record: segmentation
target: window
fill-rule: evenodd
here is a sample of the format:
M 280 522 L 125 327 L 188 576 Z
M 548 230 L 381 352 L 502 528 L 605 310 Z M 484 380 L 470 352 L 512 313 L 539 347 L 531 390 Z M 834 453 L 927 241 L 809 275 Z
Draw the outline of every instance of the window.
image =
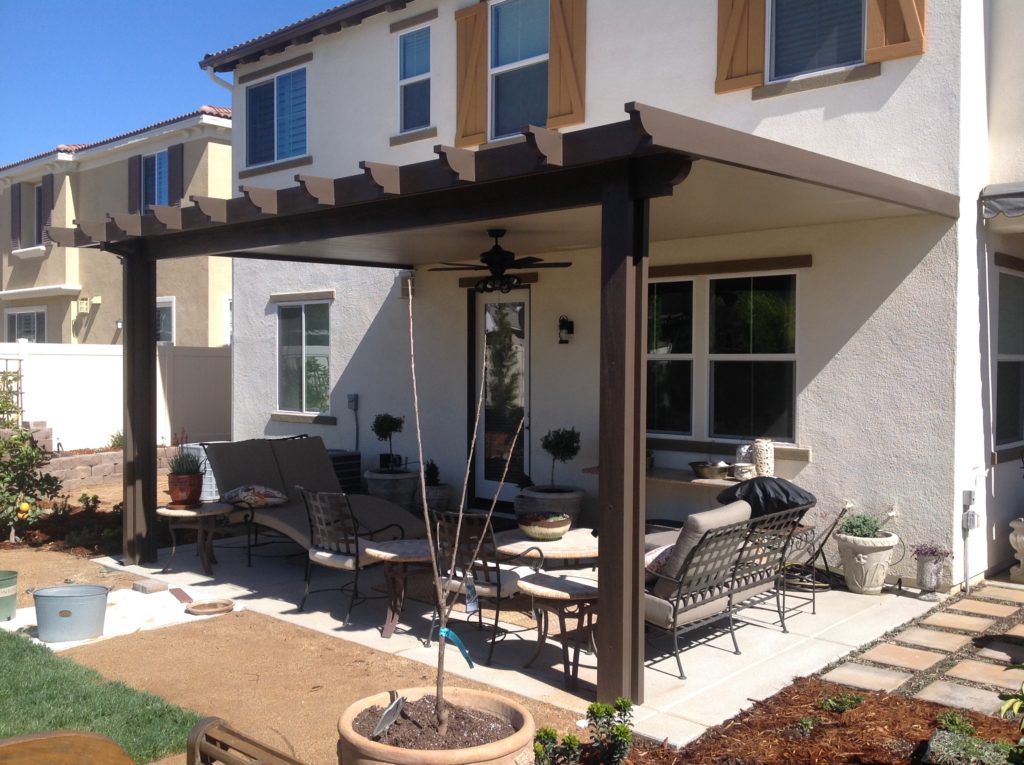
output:
M 493 139 L 519 133 L 526 124 L 543 125 L 547 123 L 548 99 L 549 29 L 549 0 L 503 0 L 490 7 L 490 75 L 491 131 Z
M 166 150 L 153 154 L 144 156 L 142 162 L 142 191 L 141 208 L 144 213 L 150 212 L 153 205 L 165 206 L 169 204 L 169 188 L 168 153 Z
M 329 408 L 330 380 L 329 375 L 329 304 L 322 302 L 313 303 L 278 305 L 278 410 L 316 413 L 327 412 Z
M 46 307 L 39 306 L 6 310 L 6 342 L 14 342 L 21 340 L 36 343 L 46 343 Z
M 430 107 L 430 28 L 426 27 L 399 36 L 400 61 L 399 65 L 400 91 L 400 132 L 406 132 L 421 129 L 429 126 L 431 122 Z
M 37 184 L 34 188 L 34 212 L 33 245 L 37 246 L 43 244 L 43 233 L 45 221 L 43 194 L 43 184 Z
M 1024 278 L 1003 272 L 999 274 L 998 299 L 998 329 L 996 375 L 996 415 L 995 438 L 997 446 L 1024 441 Z
M 175 297 L 157 298 L 156 319 L 156 339 L 157 343 L 172 345 L 175 343 Z
M 804 74 L 859 64 L 864 60 L 865 11 L 864 0 L 772 0 L 769 33 L 770 80 L 786 79 Z
M 306 151 L 306 70 L 302 68 L 282 74 L 268 81 L 247 88 L 246 95 L 247 165 L 252 166 L 304 155 Z
M 697 277 L 692 281 L 660 281 L 649 284 L 647 426 L 652 433 L 681 436 L 687 435 L 726 440 L 742 440 L 763 436 L 790 442 L 795 441 L 795 372 L 796 276 L 790 274 L 746 277 Z M 695 347 L 694 316 L 707 316 L 698 336 L 706 334 L 708 344 Z

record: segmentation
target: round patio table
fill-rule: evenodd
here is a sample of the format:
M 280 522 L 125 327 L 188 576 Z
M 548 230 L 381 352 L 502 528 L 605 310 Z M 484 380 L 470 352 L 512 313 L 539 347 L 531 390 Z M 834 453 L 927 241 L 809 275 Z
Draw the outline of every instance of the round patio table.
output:
M 499 554 L 507 556 L 520 556 L 535 559 L 567 561 L 592 559 L 598 557 L 598 539 L 590 528 L 575 528 L 570 530 L 557 540 L 541 541 L 530 538 L 519 529 L 507 530 L 495 534 L 496 549 Z
M 399 540 L 377 541 L 368 542 L 363 549 L 368 557 L 384 563 L 384 573 L 388 594 L 388 607 L 386 619 L 381 632 L 382 638 L 390 638 L 396 629 L 404 604 L 406 589 L 407 570 L 409 565 L 422 565 L 431 561 L 431 547 L 426 539 L 403 539 Z
M 171 553 L 161 573 L 166 573 L 176 552 L 177 542 L 176 531 L 181 528 L 195 529 L 197 533 L 197 551 L 203 572 L 207 576 L 213 576 L 212 565 L 216 563 L 212 542 L 217 518 L 225 516 L 236 509 L 233 505 L 219 502 L 210 502 L 188 507 L 160 506 L 156 511 L 158 516 L 167 520 L 172 540 L 172 548 Z

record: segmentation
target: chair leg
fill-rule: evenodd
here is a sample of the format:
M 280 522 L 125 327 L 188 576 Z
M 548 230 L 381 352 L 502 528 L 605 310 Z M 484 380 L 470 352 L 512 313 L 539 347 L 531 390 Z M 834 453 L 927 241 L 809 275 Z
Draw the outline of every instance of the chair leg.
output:
M 253 525 L 251 519 L 247 518 L 246 521 L 246 541 L 247 563 L 247 567 L 252 568 L 252 552 L 251 552 L 253 544 Z
M 785 579 L 783 575 L 780 582 L 778 582 L 775 590 L 777 610 L 780 617 L 781 628 L 783 633 L 788 633 L 785 621 Z
M 352 584 L 352 593 L 350 597 L 347 610 L 343 622 L 343 627 L 348 625 L 351 612 L 353 608 L 358 591 L 359 568 L 357 566 L 355 570 L 354 577 Z
M 488 656 L 485 665 L 490 666 L 492 662 L 494 649 L 497 638 L 499 626 L 498 625 L 501 607 L 501 600 L 499 597 L 495 602 L 495 615 L 494 626 L 491 638 Z
M 300 611 L 304 610 L 304 605 L 310 592 L 311 569 L 312 569 L 310 560 L 307 555 L 305 567 L 305 592 L 299 606 Z
M 168 526 L 172 539 L 172 551 L 165 565 L 161 571 L 162 574 L 167 572 L 174 557 L 176 550 L 176 523 L 170 522 Z
M 672 633 L 673 637 L 674 656 L 676 661 L 680 679 L 686 679 L 686 678 L 681 661 L 680 652 L 680 648 L 678 640 L 678 631 L 673 629 Z
M 737 655 L 741 653 L 739 648 L 738 643 L 735 632 L 733 614 L 730 610 L 729 617 L 729 627 L 730 633 L 734 647 L 734 651 Z

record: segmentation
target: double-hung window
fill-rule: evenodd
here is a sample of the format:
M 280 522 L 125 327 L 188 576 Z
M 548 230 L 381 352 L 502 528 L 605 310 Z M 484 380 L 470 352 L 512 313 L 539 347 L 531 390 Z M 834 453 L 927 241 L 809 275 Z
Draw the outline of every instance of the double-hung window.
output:
M 1024 442 L 1024 278 L 1000 271 L 998 290 L 998 332 L 996 366 L 996 415 L 995 438 L 997 446 Z
M 24 340 L 34 343 L 46 343 L 46 307 L 39 306 L 6 310 L 6 342 L 13 342 Z
M 327 412 L 329 408 L 330 385 L 329 368 L 330 341 L 329 322 L 329 303 L 323 302 L 278 305 L 278 410 L 285 411 L 315 413 Z
M 141 207 L 143 212 L 150 212 L 153 205 L 165 206 L 169 204 L 169 172 L 168 153 L 166 150 L 142 157 L 142 192 Z
M 431 122 L 430 102 L 431 98 L 430 65 L 430 27 L 425 27 L 400 35 L 399 43 L 400 132 L 407 132 L 427 128 Z
M 796 277 L 791 274 L 736 277 L 699 277 L 684 281 L 657 281 L 649 284 L 647 426 L 650 433 L 673 436 L 690 436 L 728 441 L 765 436 L 790 443 L 796 440 L 795 335 L 796 311 Z
M 550 7 L 549 0 L 501 0 L 490 7 L 490 69 L 491 138 L 498 138 L 518 133 L 528 124 L 543 126 L 547 123 Z
M 246 91 L 246 166 L 260 165 L 306 154 L 306 69 L 302 68 L 284 73 L 264 82 L 248 87 Z
M 783 80 L 810 73 L 856 65 L 864 62 L 865 40 L 865 0 L 771 0 L 770 6 L 768 48 L 770 80 Z

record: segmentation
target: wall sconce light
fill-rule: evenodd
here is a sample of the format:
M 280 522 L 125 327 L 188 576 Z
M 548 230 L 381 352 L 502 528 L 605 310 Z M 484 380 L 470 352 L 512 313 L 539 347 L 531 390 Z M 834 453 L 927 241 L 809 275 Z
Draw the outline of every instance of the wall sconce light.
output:
M 574 322 L 566 317 L 565 315 L 560 315 L 558 322 L 558 340 L 559 344 L 568 344 L 574 333 Z
M 123 320 L 119 319 L 115 321 L 115 329 L 120 332 L 123 328 Z

